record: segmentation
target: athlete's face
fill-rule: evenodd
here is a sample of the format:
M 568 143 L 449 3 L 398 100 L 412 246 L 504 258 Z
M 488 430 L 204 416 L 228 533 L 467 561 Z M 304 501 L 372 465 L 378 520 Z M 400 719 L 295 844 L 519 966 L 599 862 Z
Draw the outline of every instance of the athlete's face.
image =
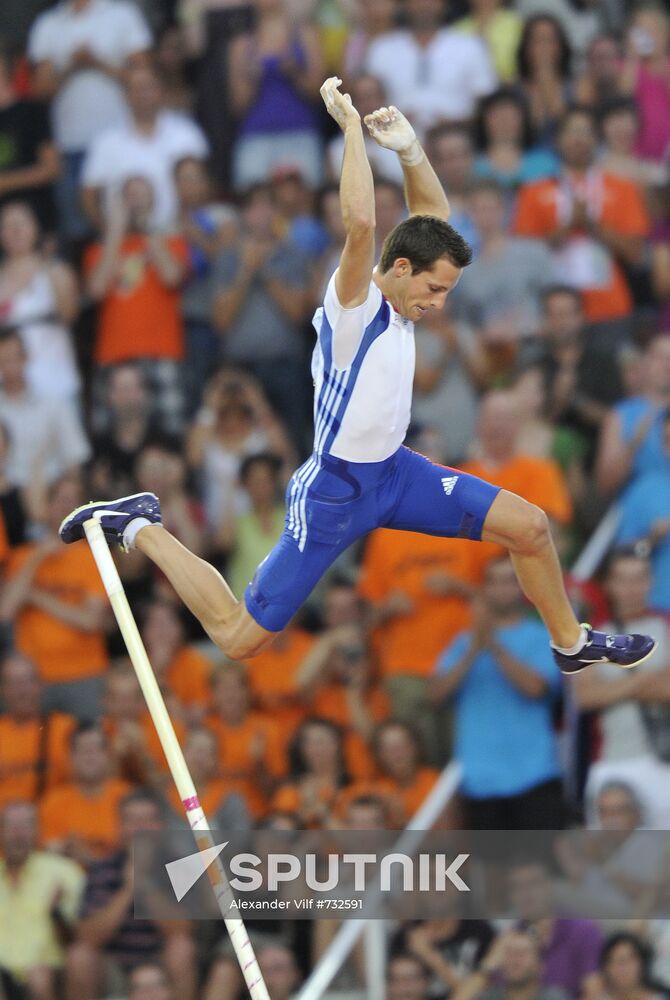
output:
M 412 274 L 412 264 L 405 258 L 398 258 L 394 263 L 392 270 L 393 280 L 391 299 L 397 311 L 406 318 L 415 322 L 419 321 L 425 312 L 430 309 L 441 310 L 444 306 L 447 294 L 456 285 L 462 270 L 445 258 L 440 258 L 431 269 Z

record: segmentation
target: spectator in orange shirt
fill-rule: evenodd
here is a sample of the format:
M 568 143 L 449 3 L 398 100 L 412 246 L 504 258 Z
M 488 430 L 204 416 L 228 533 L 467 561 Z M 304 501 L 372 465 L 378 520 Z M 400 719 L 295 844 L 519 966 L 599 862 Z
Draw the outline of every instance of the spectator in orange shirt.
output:
M 147 605 L 144 612 L 141 633 L 154 671 L 161 687 L 167 690 L 178 701 L 183 720 L 188 724 L 198 724 L 203 719 L 210 702 L 210 677 L 213 665 L 207 658 L 185 642 L 185 633 L 178 609 L 166 600 L 158 599 Z
M 518 401 L 511 391 L 494 391 L 487 394 L 481 402 L 478 424 L 478 436 L 473 448 L 474 459 L 463 465 L 463 471 L 482 477 L 504 489 L 513 491 L 528 501 L 542 507 L 548 516 L 553 529 L 569 525 L 573 513 L 567 485 L 557 464 L 552 460 L 517 453 L 517 443 L 521 427 Z M 471 548 L 481 572 L 486 563 L 503 552 L 500 546 L 485 541 Z M 464 627 L 461 623 L 450 638 Z
M 380 788 L 394 798 L 400 801 L 403 810 L 405 823 L 409 821 L 422 804 L 439 777 L 439 770 L 424 766 L 423 751 L 419 738 L 411 727 L 396 720 L 388 720 L 379 726 L 374 738 L 374 750 L 380 774 Z
M 39 798 L 45 789 L 64 782 L 70 775 L 69 750 L 69 738 L 77 722 L 72 716 L 57 712 L 49 713 L 42 711 L 42 687 L 35 665 L 21 653 L 11 652 L 3 660 L 0 675 L 0 699 L 4 711 L 0 719 L 0 807 L 9 801 L 22 799 L 31 800 Z
M 298 679 L 298 683 L 312 714 L 328 719 L 340 727 L 344 734 L 344 748 L 347 770 L 354 779 L 370 778 L 375 770 L 368 744 L 376 723 L 389 716 L 391 707 L 388 697 L 379 685 L 373 684 L 371 657 L 366 634 L 360 624 L 343 624 L 328 629 L 318 638 L 302 664 Z
M 106 673 L 101 726 L 109 742 L 109 746 L 115 762 L 115 769 L 118 775 L 132 784 L 145 785 L 160 788 L 172 781 L 167 762 L 155 727 L 147 708 L 137 679 L 129 661 L 120 660 L 114 663 Z M 186 733 L 186 726 L 177 716 L 171 705 L 167 702 L 176 736 L 182 746 Z
M 217 738 L 209 729 L 197 728 L 189 732 L 183 747 L 186 762 L 198 793 L 198 797 L 203 810 L 213 829 L 224 831 L 245 831 L 251 828 L 249 812 L 243 797 L 235 790 L 232 783 L 217 776 L 220 754 Z M 171 783 L 167 795 L 168 802 L 175 813 L 183 819 L 184 807 L 175 785 Z
M 212 711 L 204 724 L 217 738 L 219 749 L 219 775 L 243 796 L 252 815 L 257 819 L 267 810 L 267 802 L 279 779 L 287 770 L 285 747 L 287 735 L 283 733 L 269 713 L 252 710 L 248 675 L 246 667 L 240 663 L 231 662 L 218 669 L 212 676 Z
M 407 721 L 420 731 L 431 761 L 440 759 L 443 749 L 435 713 L 428 699 L 427 684 L 441 650 L 469 621 L 469 601 L 478 578 L 476 550 L 481 546 L 469 546 L 461 539 L 435 537 L 414 533 L 377 529 L 368 539 L 363 558 L 359 593 L 371 606 L 379 667 L 396 717 Z
M 67 855 L 85 866 L 119 848 L 119 836 L 118 803 L 132 788 L 128 783 L 112 776 L 112 759 L 108 743 L 101 728 L 91 723 L 81 723 L 72 734 L 70 744 L 73 780 L 46 793 L 41 805 L 41 833 L 44 846 Z
M 150 180 L 136 176 L 128 179 L 108 213 L 102 242 L 89 247 L 84 259 L 88 293 L 100 306 L 99 324 L 94 358 L 99 367 L 94 380 L 94 395 L 103 396 L 110 366 L 127 360 L 138 360 L 156 401 L 157 420 L 162 431 L 179 433 L 183 424 L 184 397 L 181 364 L 184 354 L 184 332 L 180 309 L 179 290 L 185 275 L 188 253 L 184 239 L 177 235 L 166 237 L 154 229 L 151 221 L 154 193 Z
M 306 715 L 300 696 L 297 681 L 298 670 L 315 639 L 309 634 L 290 622 L 288 627 L 278 635 L 273 644 L 254 657 L 247 664 L 252 694 L 258 708 L 262 711 L 269 713 L 285 735 L 287 742 Z
M 564 115 L 558 131 L 558 147 L 562 163 L 562 176 L 525 185 L 520 189 L 515 228 L 519 235 L 546 239 L 554 248 L 556 280 L 583 290 L 586 317 L 591 323 L 600 325 L 599 338 L 612 345 L 619 345 L 629 334 L 628 318 L 634 305 L 623 268 L 637 266 L 641 263 L 644 240 L 649 233 L 650 225 L 640 191 L 632 182 L 605 172 L 595 165 L 598 140 L 594 116 L 588 108 L 573 108 Z
M 46 519 L 46 534 L 40 542 L 27 544 L 12 551 L 7 566 L 7 578 L 0 597 L 0 622 L 14 624 L 16 648 L 36 663 L 42 680 L 49 684 L 45 704 L 45 708 L 66 711 L 86 720 L 98 716 L 103 673 L 108 661 L 103 629 L 109 615 L 109 606 L 101 579 L 87 543 L 64 548 L 57 535 L 60 522 L 72 508 L 82 503 L 81 484 L 77 478 L 70 476 L 59 480 L 49 489 Z
M 417 811 L 439 777 L 439 770 L 424 765 L 424 753 L 421 741 L 415 729 L 405 723 L 395 719 L 384 721 L 377 729 L 373 739 L 373 747 L 377 769 L 377 776 L 373 781 L 353 783 L 338 795 L 334 808 L 337 817 L 346 817 L 356 799 L 371 797 L 379 798 L 386 804 L 389 826 L 393 828 L 403 828 Z
M 310 716 L 303 722 L 296 733 L 291 745 L 291 779 L 279 788 L 272 801 L 271 806 L 273 812 L 297 813 L 302 828 L 324 827 L 330 823 L 335 802 L 339 792 L 349 782 L 345 767 L 342 734 L 339 728 L 328 720 Z

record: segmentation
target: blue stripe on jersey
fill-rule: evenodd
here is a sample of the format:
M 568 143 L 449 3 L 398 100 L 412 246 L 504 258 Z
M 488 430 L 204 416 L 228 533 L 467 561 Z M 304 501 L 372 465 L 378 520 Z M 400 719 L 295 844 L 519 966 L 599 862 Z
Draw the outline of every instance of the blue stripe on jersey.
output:
M 322 450 L 329 451 L 340 428 L 347 406 L 352 394 L 365 357 L 373 342 L 388 329 L 389 324 L 390 308 L 387 302 L 383 299 L 375 316 L 367 326 L 353 362 L 348 371 L 348 376 L 342 397 L 337 408 L 334 419 L 330 423 L 330 427 Z
M 314 454 L 294 476 L 289 502 L 287 527 L 302 552 L 307 539 L 306 500 L 308 490 L 321 468 L 320 456 L 331 447 L 340 427 L 364 359 L 371 345 L 388 327 L 390 310 L 387 302 L 383 300 L 374 318 L 367 326 L 353 362 L 348 369 L 334 369 L 332 355 L 332 328 L 323 309 L 318 339 L 323 357 L 323 368 L 322 383 L 315 407 L 315 423 Z

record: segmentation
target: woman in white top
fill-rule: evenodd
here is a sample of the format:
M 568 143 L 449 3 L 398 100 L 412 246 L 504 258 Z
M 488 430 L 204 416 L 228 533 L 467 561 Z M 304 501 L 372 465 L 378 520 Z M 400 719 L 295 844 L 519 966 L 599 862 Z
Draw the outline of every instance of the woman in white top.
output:
M 270 451 L 281 459 L 286 479 L 295 459 L 294 450 L 283 428 L 270 408 L 258 384 L 244 372 L 222 368 L 211 380 L 204 394 L 202 407 L 190 432 L 187 448 L 188 461 L 198 475 L 208 529 L 216 536 L 225 522 L 246 512 L 249 506 L 248 496 L 237 479 L 243 459 L 260 452 Z
M 15 327 L 19 330 L 27 355 L 27 375 L 30 388 L 39 398 L 63 401 L 76 401 L 81 385 L 69 326 L 76 317 L 79 307 L 78 287 L 74 273 L 67 264 L 45 258 L 39 251 L 40 232 L 36 218 L 31 208 L 24 202 L 9 202 L 0 212 L 0 325 Z

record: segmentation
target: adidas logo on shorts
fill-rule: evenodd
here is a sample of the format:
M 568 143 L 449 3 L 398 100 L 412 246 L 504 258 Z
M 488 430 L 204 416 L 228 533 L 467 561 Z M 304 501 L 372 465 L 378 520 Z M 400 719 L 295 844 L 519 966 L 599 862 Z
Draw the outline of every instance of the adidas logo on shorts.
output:
M 457 475 L 452 477 L 445 477 L 441 479 L 443 489 L 446 495 L 451 495 L 459 477 Z

